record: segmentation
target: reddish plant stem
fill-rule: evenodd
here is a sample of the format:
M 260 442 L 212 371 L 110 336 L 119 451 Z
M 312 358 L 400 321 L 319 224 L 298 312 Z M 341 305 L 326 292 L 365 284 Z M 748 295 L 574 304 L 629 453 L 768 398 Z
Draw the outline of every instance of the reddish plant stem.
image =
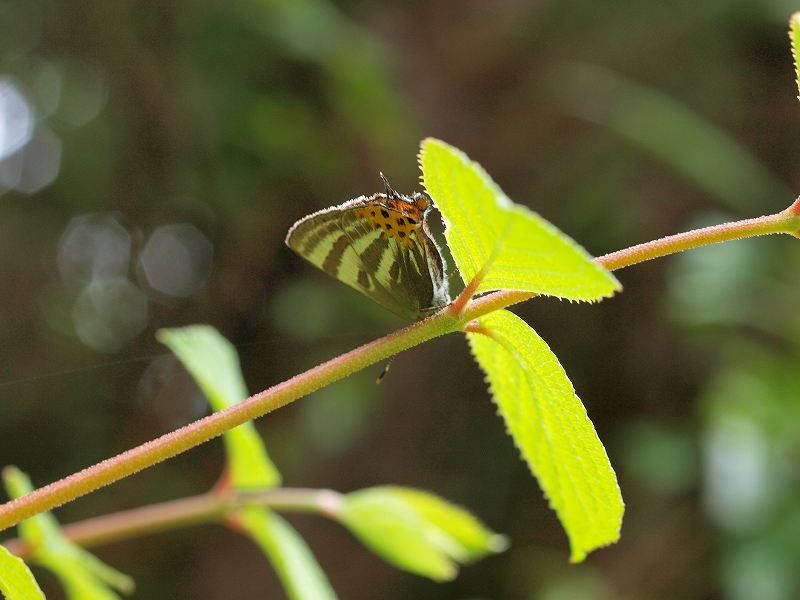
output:
M 0 530 L 5 529 L 28 517 L 51 509 L 155 464 L 218 436 L 232 428 L 270 412 L 335 381 L 415 345 L 457 329 L 458 324 L 445 311 L 348 352 L 257 394 L 239 403 L 59 480 L 0 506 Z
M 635 246 L 599 257 L 597 261 L 610 270 L 615 270 L 671 254 L 707 245 L 751 237 L 777 233 L 786 233 L 795 234 L 799 229 L 800 215 L 794 210 L 800 201 L 800 198 L 788 209 L 778 214 L 716 225 L 669 236 Z
M 780 233 L 786 233 L 796 236 L 800 236 L 800 197 L 789 208 L 777 214 L 711 226 L 665 237 L 601 256 L 595 260 L 607 269 L 612 271 L 683 251 L 708 245 L 750 237 Z M 535 293 L 511 290 L 504 290 L 473 299 L 462 312 L 462 318 L 468 322 L 482 315 L 536 297 Z
M 136 508 L 87 519 L 60 527 L 61 534 L 80 546 L 90 547 L 158 533 L 180 527 L 221 521 L 230 510 L 247 506 L 265 506 L 285 512 L 310 512 L 329 515 L 331 506 L 341 497 L 335 491 L 297 488 L 281 488 L 252 491 L 231 490 L 224 494 L 213 492 Z M 32 555 L 33 549 L 28 542 L 19 537 L 2 543 L 9 551 L 24 559 Z
M 798 197 L 791 206 L 786 209 L 785 213 L 790 213 L 797 216 L 800 216 L 800 197 Z M 792 235 L 798 235 L 798 231 L 794 231 Z
M 499 291 L 471 300 L 460 310 L 457 318 L 446 309 L 438 314 L 355 349 L 255 395 L 242 402 L 83 470 L 0 506 L 0 531 L 28 517 L 51 509 L 198 445 L 236 426 L 263 415 L 344 377 L 406 349 L 435 337 L 463 329 L 465 324 L 485 314 L 534 297 L 535 293 L 515 291 Z M 800 198 L 786 210 L 778 214 L 709 227 L 667 237 L 606 255 L 596 259 L 607 268 L 614 270 L 677 252 L 713 243 L 772 233 L 788 233 L 797 236 L 800 231 Z
M 447 310 L 452 317 L 460 319 L 467 304 L 471 300 L 485 276 L 487 269 L 487 265 L 484 266 L 470 281 L 454 300 L 448 305 Z

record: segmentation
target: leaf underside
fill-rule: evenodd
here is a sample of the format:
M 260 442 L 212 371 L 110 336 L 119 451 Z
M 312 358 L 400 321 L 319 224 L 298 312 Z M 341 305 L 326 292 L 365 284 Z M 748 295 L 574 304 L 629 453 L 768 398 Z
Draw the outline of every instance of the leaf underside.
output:
M 249 534 L 267 556 L 278 574 L 289 597 L 295 600 L 313 599 L 318 600 L 335 600 L 336 596 L 325 574 L 317 562 L 311 551 L 301 536 L 287 521 L 277 514 L 262 507 L 246 507 L 237 512 L 235 519 Z
M 213 410 L 220 411 L 239 402 L 248 396 L 235 349 L 217 330 L 209 326 L 197 325 L 188 327 L 160 330 L 157 336 L 176 356 L 195 380 L 206 396 Z M 275 487 L 281 483 L 281 476 L 269 457 L 263 442 L 252 423 L 246 423 L 227 432 L 224 437 L 230 468 L 232 482 L 236 487 L 245 488 Z
M 508 430 L 557 514 L 569 538 L 572 562 L 582 561 L 590 551 L 618 540 L 624 507 L 616 477 L 602 444 L 566 374 L 547 344 L 520 318 L 502 309 L 480 318 L 480 326 L 485 333 L 467 333 L 471 350 L 486 375 L 494 398 Z
M 505 538 L 489 530 L 467 511 L 433 494 L 416 489 L 394 486 L 379 486 L 360 490 L 344 496 L 343 507 L 338 519 L 371 550 L 396 567 L 438 581 L 452 580 L 457 574 L 459 565 L 504 550 L 507 546 Z
M 45 597 L 35 580 L 30 570 L 23 560 L 9 552 L 4 546 L 0 545 L 0 596 L 10 600 L 44 600 Z
M 512 203 L 482 168 L 457 149 L 441 141 L 430 138 L 423 141 L 419 158 L 425 188 L 434 200 L 444 222 L 447 242 L 462 278 L 466 284 L 484 270 L 477 293 L 503 289 L 526 291 L 572 300 L 595 301 L 611 295 L 622 287 L 614 276 L 594 261 L 586 251 L 570 238 L 528 208 Z
M 294 600 L 316 599 L 323 600 L 335 599 L 336 595 L 309 547 L 297 531 L 279 515 L 263 506 L 246 506 L 227 515 L 230 522 L 235 523 L 255 541 L 275 570 L 288 596 Z M 159 331 L 159 339 L 171 349 L 198 383 L 215 411 L 223 410 L 248 396 L 235 348 L 213 327 L 199 325 Z M 269 457 L 264 444 L 253 423 L 249 422 L 227 431 L 224 436 L 232 487 L 244 490 L 280 486 L 281 476 Z
M 790 19 L 790 27 L 789 34 L 791 45 L 791 50 L 795 69 L 796 83 L 800 93 L 800 56 L 798 56 L 798 52 L 800 52 L 800 12 L 795 12 Z
M 134 581 L 127 575 L 102 562 L 95 556 L 62 535 L 57 519 L 49 512 L 44 512 L 22 521 L 18 526 L 19 534 L 33 549 L 33 561 L 55 574 L 66 591 L 68 597 L 75 600 L 115 600 L 120 597 L 115 591 L 130 594 L 134 589 Z M 6 467 L 3 471 L 3 481 L 11 497 L 16 498 L 31 492 L 33 487 L 27 475 L 15 467 Z

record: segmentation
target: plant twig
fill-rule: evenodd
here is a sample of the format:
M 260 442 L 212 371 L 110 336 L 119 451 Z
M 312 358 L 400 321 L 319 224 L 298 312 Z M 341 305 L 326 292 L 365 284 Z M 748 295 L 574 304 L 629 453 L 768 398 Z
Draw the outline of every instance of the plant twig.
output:
M 431 317 L 355 349 L 255 395 L 242 402 L 50 484 L 0 506 L 0 531 L 34 515 L 54 508 L 178 454 L 213 438 L 236 426 L 261 416 L 346 376 L 432 338 L 463 329 L 465 324 L 488 313 L 534 297 L 533 293 L 507 290 L 492 293 L 470 300 L 456 317 L 446 309 Z M 710 244 L 772 233 L 787 233 L 800 236 L 800 198 L 786 210 L 773 215 L 718 225 L 667 237 L 602 256 L 596 260 L 611 271 L 677 252 Z
M 150 505 L 104 515 L 61 526 L 60 530 L 63 535 L 80 546 L 89 547 L 130 539 L 192 525 L 219 522 L 233 509 L 249 506 L 266 506 L 282 512 L 309 512 L 330 515 L 342 496 L 331 490 L 323 490 L 299 488 L 281 488 L 257 490 L 228 490 L 224 493 L 210 492 L 199 495 Z M 2 543 L 8 550 L 24 559 L 31 556 L 33 549 L 28 542 L 19 537 Z
M 443 311 L 436 315 L 357 348 L 252 396 L 239 403 L 73 474 L 0 506 L 0 531 L 36 514 L 49 510 L 187 450 L 220 435 L 234 427 L 261 416 L 342 378 L 425 341 L 459 329 L 459 323 Z
M 790 208 L 783 212 L 772 215 L 711 226 L 669 236 L 601 256 L 596 260 L 611 271 L 615 270 L 671 254 L 707 245 L 751 237 L 777 233 L 785 233 L 796 234 L 800 229 L 800 215 L 795 211 L 795 207 L 800 205 L 800 198 Z

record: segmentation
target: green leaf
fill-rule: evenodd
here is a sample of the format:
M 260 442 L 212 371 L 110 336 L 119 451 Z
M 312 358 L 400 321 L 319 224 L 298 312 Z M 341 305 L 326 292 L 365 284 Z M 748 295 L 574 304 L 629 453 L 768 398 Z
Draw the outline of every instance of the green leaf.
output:
M 213 327 L 202 325 L 181 328 L 163 329 L 157 333 L 158 339 L 172 351 L 198 383 L 214 411 L 220 411 L 245 399 L 248 394 L 241 372 L 237 353 L 231 344 Z M 234 486 L 240 488 L 254 488 L 273 487 L 280 484 L 281 478 L 277 469 L 268 456 L 263 442 L 252 423 L 246 423 L 227 432 L 224 437 L 231 473 L 231 479 Z
M 33 561 L 50 570 L 58 577 L 65 589 L 69 598 L 73 600 L 114 600 L 120 598 L 112 589 L 128 594 L 133 592 L 134 582 L 130 577 L 107 565 L 88 552 L 70 541 L 61 534 L 57 520 L 51 513 L 42 513 L 21 522 L 18 526 L 20 537 L 29 543 L 33 549 Z M 14 467 L 6 467 L 3 471 L 3 479 L 10 497 L 16 498 L 31 492 L 33 487 L 27 475 Z
M 35 561 L 55 574 L 65 589 L 67 597 L 73 600 L 117 600 L 121 597 L 111 589 L 111 583 L 103 580 L 99 575 L 86 566 L 83 556 L 47 552 Z M 130 589 L 126 593 L 132 591 L 132 583 Z M 120 573 L 121 577 L 127 577 Z
M 528 208 L 512 203 L 482 168 L 457 149 L 439 140 L 428 138 L 422 142 L 419 160 L 423 175 L 424 185 L 443 217 L 447 242 L 464 282 L 468 283 L 484 269 L 483 278 L 476 292 L 506 289 L 526 291 L 574 300 L 597 300 L 611 295 L 621 287 L 617 280 L 575 242 Z
M 507 537 L 492 532 L 468 511 L 433 494 L 418 489 L 392 486 L 383 488 L 391 492 L 404 501 L 428 523 L 438 528 L 456 543 L 451 544 L 452 556 L 461 563 L 479 559 L 489 554 L 502 552 L 508 547 Z
M 502 309 L 480 318 L 480 326 L 485 333 L 467 333 L 471 350 L 485 373 L 495 401 L 511 435 L 556 512 L 570 540 L 572 562 L 582 561 L 590 551 L 618 540 L 624 507 L 615 474 L 595 430 L 562 367 L 545 342 L 520 318 Z
M 796 12 L 791 16 L 789 24 L 790 26 L 789 33 L 792 55 L 795 68 L 796 84 L 800 93 L 800 62 L 798 54 L 800 50 L 800 12 Z M 800 99 L 800 94 L 797 98 Z
M 398 568 L 439 581 L 454 579 L 458 570 L 457 565 L 506 548 L 505 539 L 488 530 L 466 511 L 430 494 L 421 491 L 396 487 L 374 487 L 344 495 L 342 510 L 335 516 L 370 549 Z
M 4 546 L 0 545 L 0 595 L 8 600 L 44 600 L 45 597 L 24 561 L 7 550 Z
M 286 591 L 290 598 L 298 600 L 322 600 L 335 599 L 336 595 L 322 570 L 308 547 L 300 535 L 281 517 L 265 508 L 252 506 L 243 508 L 233 517 L 238 524 L 248 532 L 269 558 L 279 576 Z
M 320 600 L 332 599 L 336 597 L 325 576 L 308 547 L 296 531 L 281 517 L 262 507 L 245 507 L 229 515 L 262 549 L 278 574 L 290 598 Z M 191 326 L 177 329 L 165 329 L 158 332 L 158 339 L 170 348 L 196 380 L 216 412 L 248 397 L 236 352 L 232 345 L 211 326 Z M 231 471 L 231 480 L 234 487 L 240 489 L 273 487 L 280 484 L 280 474 L 269 458 L 263 443 L 252 423 L 247 423 L 227 432 L 224 437 Z

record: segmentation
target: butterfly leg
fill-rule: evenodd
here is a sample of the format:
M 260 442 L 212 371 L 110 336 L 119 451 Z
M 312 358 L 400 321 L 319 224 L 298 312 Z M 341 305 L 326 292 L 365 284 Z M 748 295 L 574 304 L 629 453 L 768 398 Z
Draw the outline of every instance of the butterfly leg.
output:
M 388 373 L 394 359 L 392 356 L 388 361 L 383 369 L 374 382 L 378 385 L 380 385 L 385 377 Z

